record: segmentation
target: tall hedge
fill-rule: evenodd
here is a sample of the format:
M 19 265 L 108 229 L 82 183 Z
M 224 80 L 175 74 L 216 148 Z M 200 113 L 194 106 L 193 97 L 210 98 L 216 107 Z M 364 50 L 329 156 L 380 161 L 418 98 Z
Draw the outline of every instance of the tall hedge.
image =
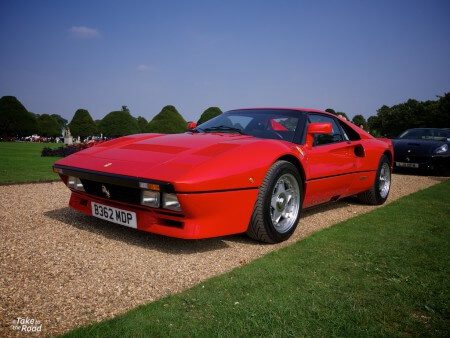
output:
M 385 105 L 377 110 L 377 115 L 369 118 L 368 123 L 370 131 L 374 131 L 381 135 L 389 137 L 395 137 L 407 129 L 412 128 L 426 127 L 445 128 L 450 128 L 450 92 L 443 96 L 439 96 L 438 100 L 419 101 L 412 99 L 407 100 L 407 101 L 390 107 Z
M 174 106 L 168 105 L 163 108 L 148 124 L 145 130 L 146 132 L 155 133 L 172 134 L 185 132 L 187 128 L 187 123 L 184 119 L 179 113 Z
M 145 132 L 145 130 L 147 126 L 148 122 L 144 117 L 140 116 L 136 119 L 139 129 L 140 132 Z
M 85 137 L 94 135 L 98 133 L 98 129 L 96 125 L 88 111 L 84 109 L 79 109 L 75 112 L 74 116 L 69 124 L 69 128 L 71 132 L 72 136 L 76 137 L 80 136 L 80 138 L 85 138 Z
M 100 129 L 103 134 L 108 137 L 117 137 L 126 135 L 135 134 L 140 132 L 136 119 L 127 111 L 123 110 L 119 111 L 113 111 L 108 114 L 101 120 L 100 125 Z
M 201 124 L 223 113 L 219 107 L 209 107 L 203 112 L 200 118 L 197 123 L 197 124 Z
M 61 136 L 62 126 L 61 128 L 58 121 L 55 117 L 48 114 L 41 114 L 43 115 L 39 115 L 36 119 L 37 120 L 37 124 L 38 134 L 41 136 L 50 137 L 54 137 Z
M 37 132 L 37 124 L 35 115 L 27 111 L 27 110 L 17 98 L 13 96 L 4 96 L 0 98 L 0 135 L 4 137 L 9 136 L 13 137 L 20 136 L 27 136 Z
M 67 125 L 68 121 L 64 118 L 58 114 L 51 114 L 50 116 L 54 118 L 58 123 L 59 126 L 61 130 Z

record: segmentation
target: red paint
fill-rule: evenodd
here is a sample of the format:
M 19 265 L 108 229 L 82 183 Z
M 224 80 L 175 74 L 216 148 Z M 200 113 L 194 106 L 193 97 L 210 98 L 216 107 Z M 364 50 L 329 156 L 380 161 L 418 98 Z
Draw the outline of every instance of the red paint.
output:
M 315 122 L 317 123 L 312 123 L 308 124 L 307 129 L 306 144 L 309 148 L 313 146 L 314 134 L 331 134 L 332 132 L 332 127 L 331 123 L 323 122 L 325 123 Z
M 281 158 L 289 157 L 301 169 L 304 180 L 303 208 L 330 201 L 333 198 L 341 198 L 367 190 L 373 185 L 376 170 L 381 157 L 385 152 L 392 158 L 393 150 L 391 140 L 377 139 L 348 121 L 341 121 L 358 133 L 361 139 L 356 141 L 346 141 L 319 146 L 300 145 L 278 140 L 261 139 L 245 135 L 221 133 L 190 133 L 170 135 L 154 134 L 143 134 L 131 135 L 100 144 L 57 161 L 56 165 L 60 165 L 103 173 L 131 176 L 171 183 L 176 191 L 183 210 L 182 215 L 168 211 L 121 203 L 73 191 L 70 202 L 71 207 L 91 216 L 90 202 L 94 201 L 137 213 L 138 229 L 164 235 L 188 239 L 212 237 L 245 232 L 249 223 L 260 185 L 271 165 Z M 327 132 L 331 126 L 326 123 L 311 123 L 309 131 Z M 362 157 L 356 156 L 355 147 L 363 147 Z M 327 112 L 307 109 L 297 109 L 301 111 L 319 112 L 330 116 Z M 178 226 L 169 225 L 171 221 L 176 221 Z

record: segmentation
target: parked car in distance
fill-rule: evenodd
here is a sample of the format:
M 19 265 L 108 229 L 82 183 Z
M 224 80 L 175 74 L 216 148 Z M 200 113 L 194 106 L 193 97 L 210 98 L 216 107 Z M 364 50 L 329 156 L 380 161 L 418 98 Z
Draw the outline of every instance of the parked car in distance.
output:
M 397 138 L 392 140 L 394 147 L 394 161 L 395 169 L 419 170 L 425 172 L 433 172 L 437 174 L 447 174 L 450 170 L 450 129 L 440 128 L 413 128 L 405 131 Z
M 57 161 L 53 167 L 71 191 L 70 206 L 83 213 L 126 226 L 152 233 L 187 239 L 196 239 L 244 233 L 257 240 L 270 243 L 283 241 L 290 237 L 297 227 L 302 209 L 354 195 L 369 204 L 383 204 L 390 192 L 393 149 L 389 139 L 377 139 L 353 124 L 323 111 L 303 108 L 255 108 L 228 111 L 198 126 L 191 122 L 189 131 L 182 134 L 140 134 L 127 136 L 105 142 Z

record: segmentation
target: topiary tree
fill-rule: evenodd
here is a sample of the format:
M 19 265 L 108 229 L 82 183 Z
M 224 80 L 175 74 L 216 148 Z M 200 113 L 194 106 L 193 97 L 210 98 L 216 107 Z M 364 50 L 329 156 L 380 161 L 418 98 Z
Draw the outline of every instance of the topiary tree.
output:
M 27 111 L 27 110 L 17 98 L 13 96 L 4 96 L 0 98 L 0 136 L 25 136 L 33 134 L 37 131 L 36 118 L 33 114 Z
M 147 126 L 148 122 L 144 117 L 140 116 L 136 119 L 138 126 L 140 132 L 145 132 L 145 130 Z
M 178 112 L 174 106 L 169 105 L 164 107 L 159 114 L 158 114 L 150 121 L 145 129 L 146 132 L 157 133 L 172 134 L 185 132 L 187 128 L 187 123 L 184 119 Z
M 197 123 L 199 125 L 223 113 L 219 107 L 209 107 L 203 112 L 200 118 Z
M 134 134 L 139 133 L 139 128 L 136 120 L 128 111 L 122 110 L 120 111 L 113 111 L 108 114 L 101 120 L 100 125 L 100 129 L 103 134 L 108 137 L 118 137 L 126 135 Z
M 36 117 L 38 134 L 41 136 L 50 137 L 56 137 L 61 135 L 61 128 L 57 120 L 52 116 L 48 114 L 41 114 L 43 115 L 39 115 L 37 118 Z
M 71 133 L 74 137 L 86 138 L 87 136 L 91 136 L 97 134 L 98 130 L 96 125 L 88 111 L 84 109 L 79 109 L 75 112 L 74 116 L 69 124 L 69 128 Z
M 68 121 L 64 118 L 62 117 L 58 114 L 51 114 L 52 117 L 57 121 L 59 126 L 61 130 L 65 127 L 67 126 Z

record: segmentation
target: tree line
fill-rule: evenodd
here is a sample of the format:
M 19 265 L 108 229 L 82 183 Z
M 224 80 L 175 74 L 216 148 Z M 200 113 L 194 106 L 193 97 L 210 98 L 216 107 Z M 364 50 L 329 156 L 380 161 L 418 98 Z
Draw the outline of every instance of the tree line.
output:
M 28 111 L 17 98 L 10 96 L 3 96 L 0 100 L 0 137 L 15 137 L 28 136 L 35 133 L 47 137 L 61 136 L 61 129 L 68 126 L 73 136 L 83 138 L 94 135 L 102 134 L 107 137 L 115 137 L 144 132 L 155 133 L 181 133 L 186 131 L 187 122 L 174 106 L 170 105 L 163 107 L 161 111 L 148 122 L 143 116 L 133 117 L 126 105 L 119 110 L 111 112 L 99 120 L 94 121 L 87 109 L 77 109 L 70 123 L 58 114 L 34 114 Z M 354 116 L 351 121 L 355 124 L 370 132 L 373 136 L 394 137 L 407 129 L 418 127 L 435 127 L 446 128 L 450 127 L 450 92 L 436 98 L 436 100 L 421 101 L 410 99 L 405 102 L 391 106 L 384 105 L 377 110 L 377 114 L 366 119 L 360 114 Z M 201 115 L 197 123 L 200 124 L 222 113 L 221 109 L 217 107 L 209 107 Z M 345 112 L 336 111 L 329 107 L 326 111 L 336 115 L 341 115 L 350 120 Z
M 181 133 L 186 131 L 187 126 L 187 122 L 174 106 L 170 105 L 165 106 L 152 120 L 148 121 L 140 115 L 136 118 L 132 116 L 127 106 L 123 106 L 120 110 L 110 112 L 100 120 L 94 120 L 87 109 L 78 109 L 70 122 L 63 118 L 57 114 L 36 114 L 29 112 L 17 98 L 12 96 L 3 96 L 0 100 L 0 137 L 21 137 L 36 134 L 46 137 L 56 137 L 61 136 L 62 129 L 66 127 L 70 129 L 72 136 L 83 139 L 89 136 L 98 135 L 102 134 L 107 137 L 117 137 L 131 134 L 142 133 Z M 219 107 L 208 107 L 201 115 L 197 123 L 201 123 L 222 113 Z
M 450 92 L 441 96 L 437 96 L 436 100 L 419 101 L 414 99 L 410 99 L 405 102 L 391 106 L 384 105 L 377 110 L 377 114 L 370 117 L 366 120 L 362 114 L 355 115 L 351 120 L 355 124 L 370 132 L 373 136 L 382 137 L 394 138 L 407 129 L 425 127 L 434 128 L 450 128 Z M 350 120 L 347 115 L 343 112 L 337 112 L 330 108 L 325 110 L 336 115 L 341 115 Z

